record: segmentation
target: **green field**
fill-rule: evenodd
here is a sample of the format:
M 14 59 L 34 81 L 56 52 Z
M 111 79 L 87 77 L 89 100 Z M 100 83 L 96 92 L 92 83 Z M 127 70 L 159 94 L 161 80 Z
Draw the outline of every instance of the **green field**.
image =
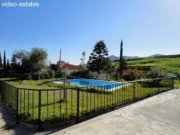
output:
M 158 67 L 162 69 L 167 72 L 175 73 L 179 73 L 180 75 L 180 57 L 175 57 L 177 58 L 144 58 L 137 60 L 139 59 L 135 60 L 128 60 L 127 62 L 129 67 L 130 66 L 139 66 L 137 67 L 141 66 L 141 67 L 143 66 Z M 113 62 L 114 66 L 115 65 L 119 64 L 117 62 Z
M 128 61 L 128 65 L 135 66 L 146 66 L 159 67 L 164 70 L 168 72 L 176 73 L 180 73 L 180 57 L 178 58 L 145 58 L 141 60 Z

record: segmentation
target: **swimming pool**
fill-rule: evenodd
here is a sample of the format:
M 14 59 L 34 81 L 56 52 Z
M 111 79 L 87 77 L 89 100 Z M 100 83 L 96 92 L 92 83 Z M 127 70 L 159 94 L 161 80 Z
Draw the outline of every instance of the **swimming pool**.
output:
M 123 86 L 125 84 L 120 82 L 106 81 L 100 80 L 88 79 L 80 78 L 78 79 L 69 79 L 68 82 L 73 85 L 77 85 L 82 87 L 85 86 L 87 87 L 90 86 L 92 87 L 93 86 L 101 88 L 107 90 L 114 90 Z

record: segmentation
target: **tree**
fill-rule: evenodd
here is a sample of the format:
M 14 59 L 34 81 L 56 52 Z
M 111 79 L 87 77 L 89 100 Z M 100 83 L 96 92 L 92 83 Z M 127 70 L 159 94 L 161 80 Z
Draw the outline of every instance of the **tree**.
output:
M 6 52 L 4 51 L 3 64 L 4 70 L 6 67 Z
M 47 52 L 44 50 L 40 48 L 34 48 L 30 51 L 32 52 L 26 52 L 28 51 L 21 50 L 17 52 L 14 52 L 13 56 L 12 57 L 13 61 L 18 63 L 18 66 L 16 67 L 20 67 L 20 72 L 23 73 L 31 73 L 39 71 L 45 64 L 45 61 L 47 57 Z
M 15 60 L 16 59 L 17 62 L 21 64 L 23 64 L 24 59 L 25 60 L 28 60 L 30 56 L 30 53 L 24 50 L 20 50 L 15 52 L 14 51 L 12 58 L 13 56 Z
M 87 69 L 86 66 L 86 62 L 85 64 L 86 58 L 86 54 L 85 50 L 82 54 L 82 58 L 79 60 L 81 60 L 80 69 L 82 70 L 86 70 Z
M 4 75 L 6 75 L 7 70 L 6 69 L 6 65 L 7 67 L 6 62 L 6 52 L 4 51 L 3 64 Z
M 58 72 L 59 68 L 59 65 L 57 64 L 50 64 L 50 69 L 56 71 L 54 72 Z
M 7 65 L 6 69 L 8 74 L 9 74 L 10 66 L 9 59 L 7 59 Z
M 126 68 L 127 67 L 127 63 L 125 59 L 123 57 L 123 42 L 121 39 L 120 49 L 120 53 L 119 66 L 119 75 L 121 78 L 122 80 L 123 76 L 123 72 Z
M 31 72 L 35 72 L 39 71 L 43 66 L 44 68 L 45 62 L 45 61 L 47 58 L 47 53 L 44 49 L 40 48 L 33 48 L 30 53 L 30 58 L 29 59 L 31 66 L 30 64 L 31 70 Z
M 121 39 L 120 50 L 120 54 L 119 67 L 120 76 L 122 79 L 123 73 L 123 41 Z
M 99 43 L 98 41 L 94 47 L 93 51 L 90 56 L 88 61 L 87 65 L 89 69 L 89 70 L 93 71 L 97 71 L 99 74 L 101 70 L 102 71 L 106 70 L 107 65 L 108 67 L 109 60 L 107 56 L 108 56 L 108 51 L 106 45 L 103 41 L 99 41 Z
M 15 56 L 13 55 L 11 59 L 11 68 L 13 77 L 15 75 L 16 75 L 17 72 L 18 74 L 18 64 Z
M 0 55 L 0 67 L 1 69 L 3 65 L 2 62 L 1 52 Z
M 13 53 L 12 60 L 10 61 L 13 61 L 13 64 L 18 63 L 16 69 L 17 72 L 21 71 L 19 72 L 21 73 L 29 73 L 30 71 L 30 65 L 31 67 L 29 59 L 30 57 L 30 53 L 24 50 L 19 50 L 21 51 L 17 51 Z
M 11 59 L 11 64 L 12 70 L 16 70 L 17 66 L 17 61 L 15 56 L 13 55 Z

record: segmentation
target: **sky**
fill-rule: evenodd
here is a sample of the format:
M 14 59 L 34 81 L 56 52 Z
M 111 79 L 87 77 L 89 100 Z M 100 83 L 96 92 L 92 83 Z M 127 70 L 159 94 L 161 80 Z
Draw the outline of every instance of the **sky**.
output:
M 109 51 L 109 55 L 115 55 L 119 56 L 119 48 L 121 39 L 123 39 L 124 45 L 124 55 L 133 56 L 148 56 L 154 54 L 180 54 L 180 0 L 68 0 L 7 0 L 10 2 L 38 2 L 40 6 L 35 8 L 29 7 L 2 7 L 2 3 L 7 1 L 5 0 L 0 0 L 0 49 L 1 55 L 5 49 L 7 56 L 10 60 L 14 51 L 21 50 L 25 50 L 29 51 L 35 47 L 44 48 L 48 53 L 48 60 L 55 64 L 59 57 L 60 47 L 62 51 L 62 60 L 75 64 L 80 64 L 80 59 L 84 50 L 86 53 L 86 60 L 87 60 L 94 46 L 98 41 L 103 40 L 106 44 Z

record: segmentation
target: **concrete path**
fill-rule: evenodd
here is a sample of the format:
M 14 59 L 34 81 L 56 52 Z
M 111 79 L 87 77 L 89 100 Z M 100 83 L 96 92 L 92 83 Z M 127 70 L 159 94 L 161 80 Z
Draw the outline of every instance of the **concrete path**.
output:
M 53 133 L 53 135 L 180 135 L 180 89 L 178 90 L 174 90 L 167 92 L 161 94 L 144 100 L 131 105 L 125 107 L 95 118 L 92 119 L 88 121 L 78 124 L 62 130 L 58 132 Z
M 56 129 L 45 131 L 40 133 L 29 131 L 20 125 L 12 130 L 4 132 L 5 135 L 24 134 L 28 135 L 29 134 L 33 134 L 42 135 L 46 134 L 59 135 L 179 135 L 180 133 L 180 89 L 176 90 L 169 91 L 153 97 L 149 98 L 127 106 L 119 109 L 97 117 L 70 127 L 66 128 L 62 130 Z M 0 129 L 0 135 L 2 133 Z
M 2 104 L 0 102 L 0 135 L 3 134 L 9 134 L 9 131 L 13 128 L 15 127 L 16 123 L 15 124 L 15 119 L 11 113 L 12 112 L 7 111 L 6 107 Z

